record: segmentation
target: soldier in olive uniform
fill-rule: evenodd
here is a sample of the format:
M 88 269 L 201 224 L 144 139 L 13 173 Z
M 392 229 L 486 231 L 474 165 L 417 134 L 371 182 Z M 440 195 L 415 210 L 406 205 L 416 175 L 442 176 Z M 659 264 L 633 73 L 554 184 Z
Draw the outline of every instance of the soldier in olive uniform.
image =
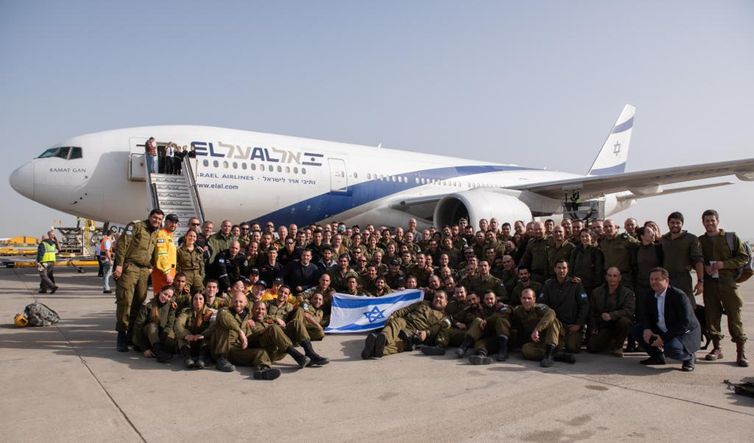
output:
M 484 294 L 490 291 L 494 292 L 498 301 L 503 301 L 508 297 L 504 286 L 502 280 L 490 274 L 491 266 L 489 262 L 483 260 L 479 262 L 479 275 L 470 279 L 470 286 L 469 290 L 478 294 Z
M 519 264 L 530 269 L 532 279 L 541 283 L 545 282 L 547 276 L 550 272 L 548 269 L 548 240 L 544 234 L 544 224 L 541 222 L 534 222 L 532 226 L 534 236 L 526 243 L 524 252 Z
M 587 229 L 582 229 L 577 235 L 579 238 L 579 243 L 572 251 L 569 263 L 570 275 L 577 279 L 584 287 L 589 295 L 593 289 L 602 284 L 604 276 L 604 257 L 601 251 L 597 247 L 592 244 L 592 233 Z
M 482 295 L 481 315 L 473 319 L 468 327 L 464 340 L 458 350 L 457 357 L 463 357 L 469 347 L 473 345 L 474 353 L 469 359 L 470 363 L 475 365 L 490 364 L 493 360 L 489 357 L 489 353 L 496 352 L 496 361 L 505 361 L 508 357 L 508 346 L 511 333 L 510 316 L 512 311 L 511 307 L 498 301 L 494 292 L 488 291 Z
M 324 295 L 316 291 L 310 298 L 302 303 L 301 307 L 304 313 L 305 326 L 311 340 L 314 341 L 321 341 L 324 337 L 324 329 L 329 323 L 329 316 L 326 316 L 324 310 Z
M 549 241 L 547 250 L 548 266 L 548 278 L 554 278 L 554 268 L 556 261 L 563 260 L 569 261 L 572 252 L 575 247 L 565 236 L 565 231 L 563 227 L 559 225 L 553 226 L 552 235 Z
M 441 329 L 437 334 L 434 340 L 434 346 L 422 346 L 420 350 L 426 355 L 444 355 L 448 347 L 455 346 L 461 346 L 464 342 L 468 330 L 474 319 L 479 317 L 483 317 L 480 298 L 476 293 L 467 293 L 466 288 L 459 284 L 455 289 L 454 293 L 445 310 L 446 316 L 450 322 L 450 327 Z M 473 344 L 471 340 L 467 348 Z
M 304 348 L 306 357 L 308 357 L 307 365 L 311 366 L 314 365 L 320 366 L 329 363 L 328 359 L 319 355 L 315 352 L 311 343 L 311 337 L 306 326 L 305 312 L 302 307 L 295 307 L 289 300 L 291 290 L 288 286 L 284 285 L 278 289 L 277 298 L 267 304 L 266 311 L 266 316 L 282 328 L 290 339 L 294 346 L 300 345 Z
M 720 347 L 720 340 L 724 337 L 720 326 L 723 310 L 728 317 L 728 328 L 732 341 L 736 343 L 737 351 L 737 365 L 747 368 L 748 364 L 744 349 L 747 337 L 743 327 L 741 313 L 743 301 L 737 290 L 736 275 L 737 268 L 747 264 L 750 258 L 740 238 L 734 232 L 726 232 L 718 227 L 719 216 L 716 210 L 707 210 L 703 213 L 702 220 L 706 231 L 699 239 L 702 249 L 704 259 L 705 275 L 703 281 L 704 286 L 703 290 L 707 325 L 713 340 L 713 350 L 704 358 L 708 360 L 717 360 L 723 357 Z
M 660 242 L 662 246 L 663 262 L 660 266 L 668 270 L 670 277 L 670 284 L 684 292 L 689 298 L 692 308 L 696 307 L 695 295 L 701 294 L 703 290 L 704 271 L 703 256 L 698 237 L 682 229 L 684 221 L 683 215 L 679 212 L 674 212 L 669 215 L 667 220 L 669 232 L 662 236 Z M 698 279 L 696 284 L 693 288 L 690 272 L 694 268 Z
M 217 365 L 217 369 L 224 372 L 231 372 L 235 370 L 234 364 L 254 367 L 253 375 L 255 379 L 273 380 L 280 376 L 280 371 L 270 367 L 272 362 L 268 351 L 260 344 L 256 347 L 250 345 L 248 336 L 253 333 L 253 329 L 257 326 L 247 306 L 247 298 L 241 292 L 233 295 L 230 308 L 224 308 L 219 311 L 214 332 L 210 341 L 210 348 Z M 279 334 L 268 339 L 271 341 L 283 341 L 288 340 L 281 329 Z
M 558 261 L 555 267 L 556 278 L 548 280 L 543 287 L 538 301 L 547 305 L 555 311 L 558 319 L 564 327 L 565 347 L 568 352 L 575 353 L 580 352 L 585 327 L 589 310 L 588 296 L 580 283 L 575 282 L 567 276 L 568 272 L 568 263 L 564 261 Z
M 555 351 L 562 348 L 562 326 L 558 320 L 554 310 L 544 304 L 537 304 L 534 291 L 526 288 L 521 295 L 521 304 L 515 307 L 512 314 L 513 321 L 518 333 L 519 340 L 523 343 L 521 350 L 525 359 L 532 360 L 540 360 L 540 367 L 552 367 L 554 360 L 574 363 L 575 359 L 572 354 Z
M 536 294 L 540 293 L 543 285 L 537 281 L 531 280 L 531 276 L 528 268 L 520 267 L 518 271 L 518 280 L 516 284 L 513 288 L 508 298 L 512 306 L 517 306 L 520 302 L 520 296 L 524 289 L 531 288 Z
M 156 243 L 158 231 L 161 225 L 164 214 L 161 210 L 155 209 L 150 212 L 147 220 L 133 222 L 127 225 L 123 234 L 116 243 L 113 277 L 117 280 L 116 295 L 116 322 L 117 340 L 116 349 L 121 352 L 128 352 L 128 342 L 134 332 L 128 327 L 132 325 L 147 295 L 147 284 L 151 269 L 150 263 Z
M 177 250 L 177 261 L 176 270 L 185 274 L 187 279 L 187 284 L 191 293 L 203 290 L 205 274 L 204 265 L 204 253 L 202 249 L 196 246 L 197 234 L 195 231 L 188 231 L 184 237 L 184 242 Z
M 143 351 L 145 357 L 156 357 L 157 361 L 164 364 L 171 360 L 175 349 L 175 333 L 173 328 L 175 320 L 175 306 L 172 301 L 174 290 L 171 286 L 163 286 L 153 299 L 142 307 L 133 325 L 134 330 L 133 337 L 134 349 Z
M 175 322 L 174 327 L 179 351 L 184 359 L 184 363 L 187 368 L 195 367 L 200 369 L 204 368 L 209 357 L 208 341 L 212 331 L 212 319 L 215 314 L 205 303 L 205 298 L 203 292 L 194 292 L 192 299 L 192 307 L 184 309 L 179 313 Z
M 633 292 L 621 284 L 621 273 L 616 267 L 610 267 L 607 272 L 605 284 L 595 289 L 590 299 L 589 332 L 589 338 L 587 344 L 587 350 L 592 353 L 599 353 L 609 349 L 616 357 L 623 357 L 623 345 L 634 323 L 635 297 Z
M 336 291 L 340 292 L 346 289 L 347 285 L 347 280 L 350 275 L 358 278 L 358 274 L 350 267 L 350 257 L 346 254 L 341 254 L 338 259 L 338 265 L 337 267 L 326 272 L 330 277 L 331 281 L 331 285 Z
M 374 357 L 380 358 L 384 356 L 413 349 L 414 345 L 435 337 L 441 329 L 449 327 L 450 322 L 445 316 L 444 310 L 447 305 L 447 297 L 445 291 L 436 291 L 432 303 L 421 301 L 394 312 L 389 318 L 381 333 L 370 333 L 367 337 L 361 355 L 362 359 L 368 359 Z
M 618 268 L 622 275 L 622 280 L 623 284 L 633 290 L 634 280 L 634 276 L 636 268 L 635 257 L 636 259 L 636 250 L 640 245 L 639 241 L 625 233 L 618 234 L 618 228 L 612 219 L 604 220 L 603 229 L 603 236 L 599 243 L 599 248 L 602 252 L 604 257 L 604 271 L 613 266 Z

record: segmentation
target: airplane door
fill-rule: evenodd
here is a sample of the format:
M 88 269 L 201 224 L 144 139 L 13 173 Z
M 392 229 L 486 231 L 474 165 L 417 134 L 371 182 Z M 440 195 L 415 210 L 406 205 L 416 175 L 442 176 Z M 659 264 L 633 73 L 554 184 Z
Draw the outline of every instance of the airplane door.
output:
M 128 179 L 131 181 L 146 181 L 146 169 L 145 148 L 145 144 L 148 137 L 144 137 L 140 138 L 130 138 L 129 143 L 130 148 L 128 162 Z
M 330 170 L 330 175 L 331 193 L 343 195 L 347 195 L 349 194 L 347 173 L 345 161 L 341 159 L 331 158 L 328 159 Z

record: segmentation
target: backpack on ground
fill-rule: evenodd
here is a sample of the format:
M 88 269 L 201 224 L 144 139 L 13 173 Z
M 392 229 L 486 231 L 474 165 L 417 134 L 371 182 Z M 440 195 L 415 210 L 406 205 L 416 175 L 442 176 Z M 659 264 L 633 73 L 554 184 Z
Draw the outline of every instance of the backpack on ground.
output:
M 754 275 L 754 258 L 752 255 L 752 250 L 748 243 L 743 242 L 743 247 L 749 257 L 749 261 L 736 269 L 736 275 L 735 279 L 738 284 L 746 281 Z M 734 232 L 726 232 L 725 234 L 727 243 L 733 257 L 737 250 L 736 240 L 741 241 L 737 237 Z
M 727 385 L 729 390 L 734 390 L 735 394 L 742 395 L 750 397 L 754 397 L 754 383 L 750 382 L 746 382 L 734 383 L 725 379 L 723 383 Z
M 26 306 L 24 314 L 28 320 L 28 326 L 48 326 L 56 324 L 60 321 L 60 316 L 52 309 L 41 303 L 35 302 Z

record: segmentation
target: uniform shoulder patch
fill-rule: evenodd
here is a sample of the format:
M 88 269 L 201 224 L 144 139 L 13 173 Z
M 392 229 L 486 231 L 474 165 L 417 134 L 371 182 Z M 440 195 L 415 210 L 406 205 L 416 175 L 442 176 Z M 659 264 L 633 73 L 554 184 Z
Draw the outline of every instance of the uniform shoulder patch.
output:
M 586 300 L 588 297 L 586 293 L 584 292 L 583 291 L 580 295 L 580 298 Z
M 548 309 L 547 305 L 543 304 L 536 304 L 535 309 L 536 307 L 537 311 L 542 312 L 546 311 Z

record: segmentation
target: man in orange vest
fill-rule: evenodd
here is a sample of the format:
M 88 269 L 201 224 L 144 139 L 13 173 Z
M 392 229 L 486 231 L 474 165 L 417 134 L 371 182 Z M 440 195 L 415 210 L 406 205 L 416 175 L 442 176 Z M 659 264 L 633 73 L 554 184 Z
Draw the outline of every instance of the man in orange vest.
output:
M 152 287 L 155 294 L 165 285 L 171 285 L 176 272 L 177 251 L 175 243 L 173 238 L 173 234 L 177 227 L 179 222 L 177 215 L 173 214 L 168 214 L 165 218 L 164 226 L 158 232 L 152 260 Z

